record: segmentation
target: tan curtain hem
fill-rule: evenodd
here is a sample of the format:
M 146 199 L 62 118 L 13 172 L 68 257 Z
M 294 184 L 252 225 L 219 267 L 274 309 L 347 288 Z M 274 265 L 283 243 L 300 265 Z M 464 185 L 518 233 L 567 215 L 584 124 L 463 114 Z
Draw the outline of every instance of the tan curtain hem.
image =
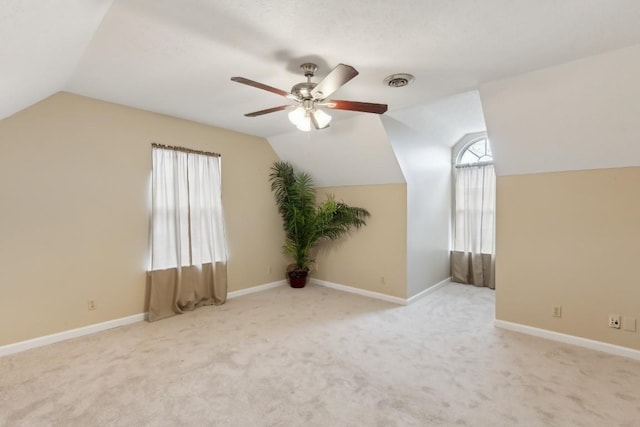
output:
M 206 305 L 220 305 L 226 302 L 227 294 L 227 278 L 226 263 L 216 262 L 215 264 L 207 263 L 200 266 L 192 266 L 151 271 L 148 301 L 149 311 L 148 319 L 150 322 L 173 316 Z
M 481 287 L 488 287 L 495 290 L 494 257 L 492 254 L 474 254 L 466 252 L 451 251 L 451 273 L 452 281 L 457 283 L 470 284 Z

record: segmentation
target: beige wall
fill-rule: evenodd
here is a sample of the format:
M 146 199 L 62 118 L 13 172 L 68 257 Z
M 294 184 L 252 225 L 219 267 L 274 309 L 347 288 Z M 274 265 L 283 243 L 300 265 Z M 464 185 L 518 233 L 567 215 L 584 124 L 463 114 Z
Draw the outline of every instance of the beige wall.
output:
M 482 104 L 496 162 L 497 184 L 496 315 L 498 319 L 633 348 L 640 348 L 640 334 L 608 328 L 608 314 L 613 313 L 639 318 L 640 287 L 633 268 L 638 254 L 639 181 L 640 151 L 637 132 L 640 109 L 640 44 L 486 84 L 480 88 Z M 563 317 L 559 319 L 551 317 L 552 306 L 563 306 Z
M 640 350 L 640 334 L 608 328 L 608 315 L 612 313 L 633 317 L 640 321 L 640 285 L 637 272 L 640 236 L 640 168 L 634 167 L 498 177 L 497 227 L 496 318 Z M 562 318 L 552 318 L 552 306 L 562 305 Z
M 223 196 L 230 252 L 228 273 L 230 291 L 281 280 L 285 261 L 280 250 L 282 239 L 281 226 L 268 184 L 268 169 L 277 157 L 266 140 L 195 123 L 64 93 L 59 93 L 30 108 L 0 122 L 0 198 L 1 202 L 0 243 L 0 345 L 6 344 L 143 312 L 144 306 L 148 232 L 148 192 L 151 162 L 150 143 L 154 142 L 222 153 Z M 88 299 L 96 300 L 97 310 L 87 311 Z
M 367 225 L 343 239 L 324 246 L 318 255 L 316 268 L 312 272 L 312 276 L 318 279 L 393 296 L 405 298 L 407 290 L 407 193 L 406 184 L 375 185 L 328 187 L 318 189 L 319 200 L 325 199 L 326 194 L 334 194 L 337 200 L 342 201 L 352 206 L 363 207 L 371 213 Z

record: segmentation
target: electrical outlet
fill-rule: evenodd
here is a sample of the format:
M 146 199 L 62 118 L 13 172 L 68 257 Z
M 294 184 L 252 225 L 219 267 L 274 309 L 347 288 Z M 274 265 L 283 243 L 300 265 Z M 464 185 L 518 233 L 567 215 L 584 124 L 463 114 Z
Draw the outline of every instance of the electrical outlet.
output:
M 272 271 L 272 269 L 271 265 L 268 265 L 267 270 L 267 274 L 270 275 Z
M 89 311 L 93 311 L 96 310 L 96 305 L 95 300 L 88 300 L 88 309 Z
M 383 277 L 382 275 L 380 280 L 382 284 L 386 284 L 386 281 L 384 275 Z
M 554 317 L 561 318 L 562 316 L 562 307 L 560 306 L 554 306 L 553 309 L 552 316 Z
M 611 328 L 620 329 L 621 325 L 621 320 L 620 315 L 616 314 L 610 314 L 609 317 L 609 327 Z

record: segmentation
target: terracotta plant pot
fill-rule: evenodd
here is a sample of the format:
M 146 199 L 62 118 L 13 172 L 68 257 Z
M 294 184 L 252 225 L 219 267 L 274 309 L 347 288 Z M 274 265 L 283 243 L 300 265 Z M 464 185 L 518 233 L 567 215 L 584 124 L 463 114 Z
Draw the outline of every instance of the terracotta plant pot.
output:
M 287 272 L 287 276 L 289 281 L 290 286 L 293 288 L 304 288 L 308 280 L 308 271 L 302 270 L 293 270 Z

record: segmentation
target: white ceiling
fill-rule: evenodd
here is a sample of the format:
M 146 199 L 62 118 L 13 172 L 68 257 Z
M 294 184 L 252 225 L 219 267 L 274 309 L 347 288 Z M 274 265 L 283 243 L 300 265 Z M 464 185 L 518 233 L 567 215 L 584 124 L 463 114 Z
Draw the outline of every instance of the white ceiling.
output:
M 640 42 L 640 2 L 627 0 L 426 0 L 320 0 L 305 2 L 298 0 L 29 0 L 0 0 L 0 120 L 60 90 L 266 137 L 282 134 L 292 130 L 284 111 L 250 119 L 242 114 L 286 103 L 285 98 L 229 81 L 231 76 L 242 76 L 287 90 L 302 79 L 298 66 L 311 59 L 320 66 L 319 79 L 340 62 L 354 66 L 361 74 L 336 93 L 336 98 L 389 104 L 390 113 L 426 104 L 443 97 L 476 89 L 482 83 Z M 385 87 L 381 81 L 386 75 L 407 71 L 417 76 L 414 85 L 397 89 Z M 334 112 L 334 121 L 354 116 L 350 113 Z

